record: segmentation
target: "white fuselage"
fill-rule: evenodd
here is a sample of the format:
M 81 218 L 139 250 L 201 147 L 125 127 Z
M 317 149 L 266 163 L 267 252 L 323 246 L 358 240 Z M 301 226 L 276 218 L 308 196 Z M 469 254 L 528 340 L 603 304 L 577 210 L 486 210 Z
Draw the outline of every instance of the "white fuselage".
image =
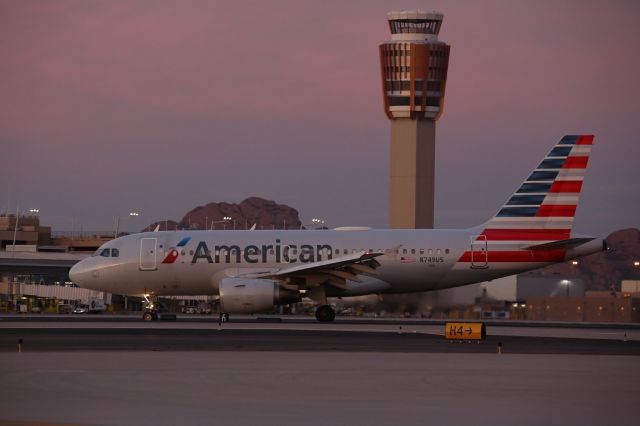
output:
M 95 255 L 80 262 L 71 272 L 73 280 L 83 287 L 119 294 L 193 295 L 218 294 L 220 281 L 225 278 L 275 272 L 296 265 L 303 265 L 333 259 L 361 252 L 385 253 L 375 258 L 380 264 L 375 274 L 358 275 L 358 279 L 347 281 L 347 288 L 327 287 L 327 296 L 350 296 L 378 293 L 409 293 L 453 287 L 514 274 L 601 250 L 601 242 L 584 246 L 578 251 L 565 250 L 552 261 L 539 261 L 527 258 L 527 251 L 520 249 L 520 259 L 492 262 L 492 241 L 474 242 L 480 228 L 461 230 L 364 230 L 270 231 L 185 231 L 142 233 L 117 238 L 101 247 Z M 106 249 L 117 249 L 117 257 L 99 255 Z

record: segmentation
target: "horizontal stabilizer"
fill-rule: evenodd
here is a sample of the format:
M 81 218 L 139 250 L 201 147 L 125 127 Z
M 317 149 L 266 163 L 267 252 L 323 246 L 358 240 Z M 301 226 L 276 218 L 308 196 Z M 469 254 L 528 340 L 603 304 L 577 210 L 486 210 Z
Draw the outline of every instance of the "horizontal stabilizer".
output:
M 596 239 L 591 237 L 585 237 L 583 238 L 573 238 L 550 242 L 526 247 L 526 249 L 533 250 L 546 250 L 571 249 Z

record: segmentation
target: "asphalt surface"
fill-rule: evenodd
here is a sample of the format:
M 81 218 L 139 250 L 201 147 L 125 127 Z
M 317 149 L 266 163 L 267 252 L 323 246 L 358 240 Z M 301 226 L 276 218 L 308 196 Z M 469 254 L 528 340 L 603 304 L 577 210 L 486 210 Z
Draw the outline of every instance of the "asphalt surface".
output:
M 527 336 L 488 336 L 484 342 L 462 342 L 448 341 L 442 336 L 413 332 L 335 331 L 325 330 L 231 329 L 91 328 L 0 328 L 0 352 L 17 352 L 19 340 L 23 352 L 62 351 L 272 351 L 321 352 L 325 351 L 354 352 L 448 353 L 497 353 L 500 346 L 503 353 L 522 354 L 640 355 L 640 342 L 609 339 L 592 339 L 535 337 Z
M 0 425 L 151 425 L 155 426 L 194 425 L 398 425 L 459 425 L 474 424 L 498 426 L 571 425 L 629 425 L 637 423 L 640 388 L 638 357 L 586 355 L 521 355 L 372 352 L 287 352 L 223 351 L 205 352 L 79 351 L 62 352 L 0 353 Z
M 566 425 L 633 424 L 637 417 L 637 397 L 640 393 L 640 370 L 636 367 L 640 352 L 640 330 L 634 326 L 597 324 L 501 323 L 487 326 L 487 340 L 479 342 L 453 342 L 445 339 L 443 321 L 401 319 L 343 319 L 326 325 L 304 317 L 234 317 L 232 322 L 220 325 L 210 317 L 179 317 L 177 321 L 144 322 L 133 316 L 33 316 L 0 316 L 0 425 L 194 425 L 213 424 L 238 425 L 329 424 L 406 425 L 479 423 L 497 425 L 532 425 L 561 423 Z

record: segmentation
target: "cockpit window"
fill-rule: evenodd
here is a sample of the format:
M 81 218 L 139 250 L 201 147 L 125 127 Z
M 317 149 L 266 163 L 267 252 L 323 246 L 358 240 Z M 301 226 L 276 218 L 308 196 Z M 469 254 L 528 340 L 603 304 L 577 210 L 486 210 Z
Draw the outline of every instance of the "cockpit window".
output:
M 103 249 L 101 253 L 100 252 L 100 256 L 105 257 L 110 257 L 110 249 Z
M 111 257 L 119 257 L 119 250 L 116 248 L 112 248 L 111 251 Z

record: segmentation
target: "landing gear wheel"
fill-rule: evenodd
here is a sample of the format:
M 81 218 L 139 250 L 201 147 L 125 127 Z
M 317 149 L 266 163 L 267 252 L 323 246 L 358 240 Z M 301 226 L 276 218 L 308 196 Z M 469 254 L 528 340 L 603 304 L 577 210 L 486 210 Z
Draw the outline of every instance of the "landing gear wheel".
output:
M 335 311 L 328 305 L 322 305 L 317 308 L 315 313 L 316 317 L 316 319 L 320 322 L 330 322 L 334 321 L 335 317 Z
M 150 321 L 157 320 L 157 314 L 153 312 L 145 312 L 143 315 L 143 320 L 146 321 Z

